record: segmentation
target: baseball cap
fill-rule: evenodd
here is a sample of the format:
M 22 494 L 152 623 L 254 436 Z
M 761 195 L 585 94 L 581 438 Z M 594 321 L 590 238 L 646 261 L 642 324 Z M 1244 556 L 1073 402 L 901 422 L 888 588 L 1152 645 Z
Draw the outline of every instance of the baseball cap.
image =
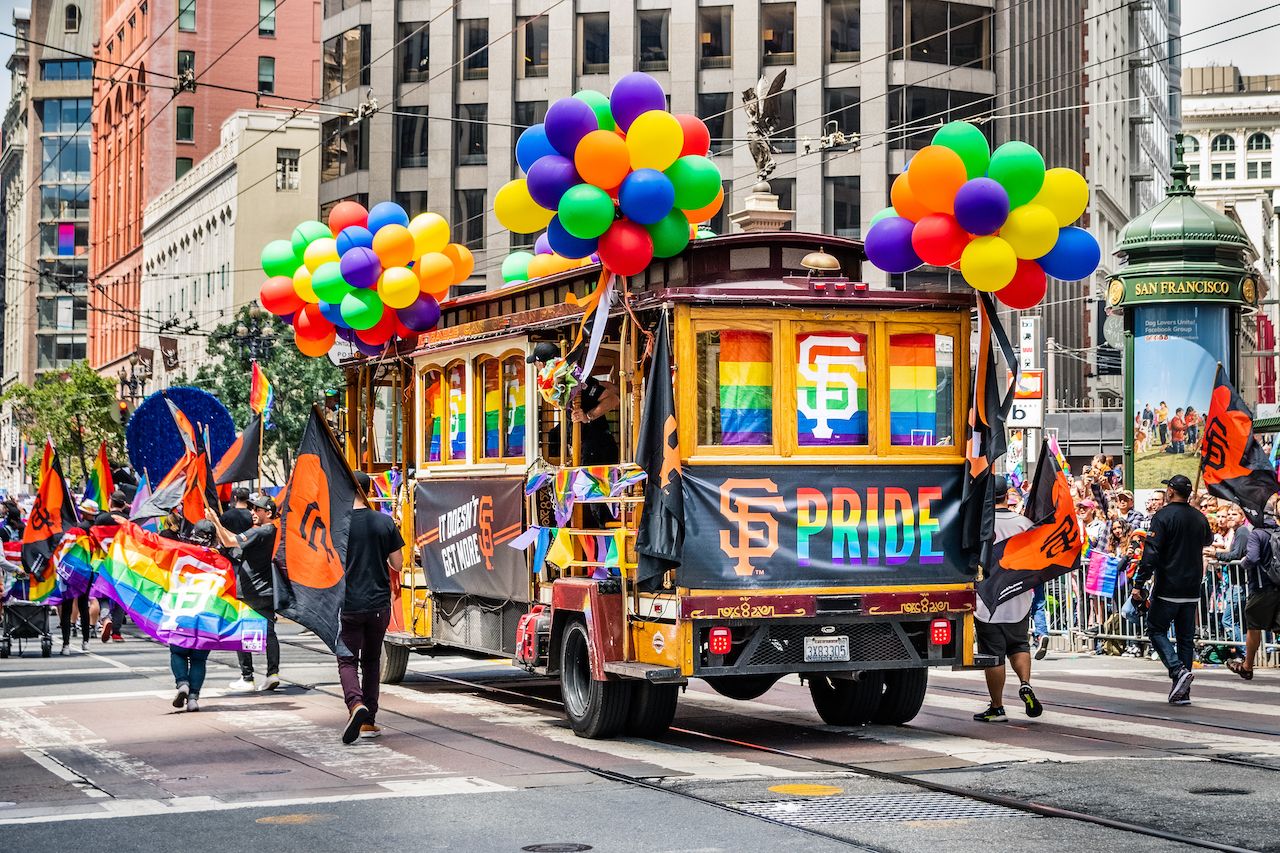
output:
M 1174 475 L 1168 479 L 1160 481 L 1176 493 L 1184 497 L 1189 497 L 1193 488 L 1191 480 L 1184 475 Z
M 1008 481 L 1006 476 L 997 474 L 994 478 L 994 491 L 997 496 L 1003 496 L 1009 489 Z
M 556 344 L 548 342 L 542 342 L 535 345 L 533 351 L 526 359 L 526 363 L 543 362 L 547 362 L 560 356 L 560 349 Z
M 251 506 L 275 512 L 276 507 L 274 500 L 268 495 L 259 493 L 252 496 L 248 501 Z
M 80 502 L 79 507 L 82 510 L 88 512 L 96 513 L 101 510 L 99 505 L 94 499 L 86 498 Z
M 1120 490 L 1116 495 L 1116 499 L 1124 499 L 1131 503 L 1134 503 L 1134 497 L 1131 491 L 1125 490 Z
M 370 492 L 371 480 L 368 474 L 362 471 L 355 471 L 354 474 L 356 483 L 366 495 Z

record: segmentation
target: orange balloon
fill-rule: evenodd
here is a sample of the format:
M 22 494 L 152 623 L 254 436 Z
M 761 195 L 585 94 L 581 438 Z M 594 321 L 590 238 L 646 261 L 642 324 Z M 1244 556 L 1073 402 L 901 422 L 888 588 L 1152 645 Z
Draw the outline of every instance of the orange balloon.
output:
M 907 175 L 911 191 L 916 200 L 931 212 L 954 214 L 954 202 L 956 194 L 967 179 L 967 171 L 963 160 L 954 150 L 938 145 L 930 145 L 916 153 L 909 164 Z
M 538 254 L 529 262 L 527 276 L 529 280 L 546 276 L 553 274 L 558 271 L 554 254 Z
M 447 255 L 437 252 L 424 254 L 415 265 L 422 291 L 436 298 L 440 298 L 447 293 L 455 278 L 455 269 L 454 264 Z
M 625 141 L 615 133 L 605 130 L 599 130 L 589 133 L 580 140 L 574 154 L 574 163 L 579 176 L 585 181 L 602 189 L 608 190 L 619 186 L 631 169 L 629 154 Z
M 336 334 L 335 330 L 331 330 L 319 339 L 309 338 L 295 334 L 295 344 L 301 353 L 310 357 L 321 357 L 326 355 L 332 347 L 336 339 Z
M 722 185 L 715 199 L 709 204 L 701 208 L 684 211 L 687 219 L 691 224 L 695 224 L 708 221 L 716 215 L 722 207 L 724 200 L 724 190 Z
M 440 252 L 451 261 L 454 267 L 454 275 L 451 285 L 458 285 L 467 280 L 474 272 L 475 262 L 472 252 L 463 244 L 450 243 Z
M 891 202 L 898 215 L 914 222 L 933 212 L 921 204 L 914 195 L 908 182 L 908 173 L 902 173 L 895 178 L 891 188 Z
M 378 230 L 373 239 L 372 249 L 379 258 L 384 269 L 397 266 L 405 266 L 413 260 L 415 247 L 414 237 L 407 227 L 397 224 L 387 224 Z

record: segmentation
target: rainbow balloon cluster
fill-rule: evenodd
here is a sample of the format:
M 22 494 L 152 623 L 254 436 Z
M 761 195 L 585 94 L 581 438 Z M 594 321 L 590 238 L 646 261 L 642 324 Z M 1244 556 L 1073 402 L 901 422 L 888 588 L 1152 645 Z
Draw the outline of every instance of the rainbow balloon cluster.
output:
M 890 194 L 892 206 L 876 213 L 864 240 L 868 261 L 888 273 L 905 273 L 924 264 L 955 267 L 974 289 L 995 293 L 999 300 L 1015 310 L 1033 307 L 1045 297 L 1048 275 L 1068 282 L 1086 278 L 1096 270 L 1101 260 L 1100 246 L 1089 232 L 1071 225 L 1088 207 L 1088 186 L 1082 175 L 1068 168 L 1046 169 L 1042 155 L 1026 142 L 1010 141 L 991 151 L 983 133 L 971 123 L 956 120 L 939 128 L 930 145 L 913 155 L 907 170 L 893 181 Z
M 513 232 L 531 234 L 545 229 L 552 253 L 572 261 L 596 255 L 607 270 L 622 275 L 634 275 L 644 269 L 654 257 L 671 257 L 683 250 L 691 238 L 690 224 L 710 220 L 724 203 L 720 171 L 707 156 L 711 139 L 706 125 L 695 116 L 670 114 L 662 86 L 646 73 L 634 72 L 619 79 L 608 96 L 588 89 L 552 103 L 543 122 L 523 130 L 516 144 L 516 159 L 527 177 L 511 180 L 495 195 L 494 206 L 499 223 Z
M 331 210 L 328 224 L 312 220 L 297 225 L 290 240 L 275 240 L 265 246 L 261 255 L 262 268 L 269 278 L 260 289 L 259 300 L 265 309 L 293 324 L 296 347 L 305 355 L 319 357 L 327 354 L 339 336 L 367 355 L 378 355 L 392 339 L 411 339 L 435 326 L 440 316 L 439 304 L 450 288 L 465 281 L 474 271 L 474 257 L 466 247 L 449 241 L 449 223 L 436 213 L 423 213 L 411 218 L 400 205 L 385 201 L 368 210 L 357 202 L 343 201 Z

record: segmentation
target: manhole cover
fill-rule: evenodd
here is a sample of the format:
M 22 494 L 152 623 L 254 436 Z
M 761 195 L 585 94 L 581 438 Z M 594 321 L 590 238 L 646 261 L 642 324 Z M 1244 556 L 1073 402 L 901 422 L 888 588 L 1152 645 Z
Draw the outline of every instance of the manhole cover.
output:
M 288 773 L 292 771 L 285 769 L 267 769 L 265 770 L 260 770 L 246 771 L 243 775 L 259 776 L 278 775 Z
M 1211 796 L 1230 796 L 1247 795 L 1253 792 L 1249 790 L 1236 788 L 1198 788 L 1194 789 L 1189 789 L 1189 793 L 1194 795 Z
M 535 844 L 522 847 L 521 850 L 530 853 L 582 853 L 582 851 L 588 851 L 593 849 L 592 846 L 578 843 L 544 843 L 542 844 Z
M 816 798 L 735 803 L 735 808 L 748 813 L 799 826 L 819 825 L 837 822 L 979 819 L 1025 817 L 1022 813 L 1011 809 L 940 792 L 926 792 L 915 794 L 889 794 L 841 797 L 830 796 Z

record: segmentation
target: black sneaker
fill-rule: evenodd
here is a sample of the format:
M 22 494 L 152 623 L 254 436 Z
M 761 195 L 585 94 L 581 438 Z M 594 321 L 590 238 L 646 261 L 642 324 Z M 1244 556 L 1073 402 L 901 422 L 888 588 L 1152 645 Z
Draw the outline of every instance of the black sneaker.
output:
M 1174 705 L 1185 705 L 1190 704 L 1190 691 L 1194 675 L 1191 670 L 1184 668 L 1178 672 L 1173 681 L 1173 685 L 1169 694 L 1168 703 Z
M 1037 660 L 1043 660 L 1046 656 L 1048 651 L 1049 641 L 1047 635 L 1043 635 L 1038 638 L 1036 645 L 1036 650 L 1033 657 Z
M 1019 689 L 1018 694 L 1026 708 L 1026 712 L 1029 717 L 1039 717 L 1043 712 L 1043 706 L 1039 701 L 1030 685 L 1023 683 Z
M 351 711 L 349 717 L 342 734 L 342 743 L 351 744 L 359 737 L 362 727 L 368 723 L 371 715 L 369 710 L 364 704 L 357 704 Z
M 984 711 L 973 715 L 973 720 L 981 722 L 1006 722 L 1008 719 L 1003 706 L 992 706 Z

